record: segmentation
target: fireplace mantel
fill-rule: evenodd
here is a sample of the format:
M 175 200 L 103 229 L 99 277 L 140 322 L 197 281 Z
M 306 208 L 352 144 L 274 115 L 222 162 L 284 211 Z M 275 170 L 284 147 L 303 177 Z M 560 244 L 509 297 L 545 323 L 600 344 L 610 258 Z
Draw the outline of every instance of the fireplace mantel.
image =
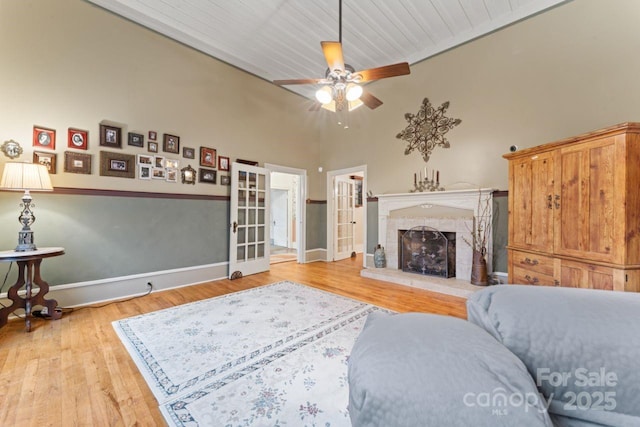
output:
M 455 190 L 446 191 L 387 194 L 378 195 L 378 233 L 379 243 L 384 247 L 397 246 L 397 242 L 391 242 L 386 240 L 395 238 L 396 233 L 388 233 L 389 217 L 392 212 L 401 209 L 425 205 L 448 207 L 472 211 L 474 217 L 479 218 L 481 213 L 479 210 L 484 208 L 486 201 L 489 201 L 485 214 L 491 224 L 492 214 L 492 195 L 495 189 L 491 188 Z M 492 231 L 491 228 L 488 232 L 487 253 L 488 268 L 491 273 L 492 253 Z M 425 217 L 429 218 L 428 209 L 425 209 Z

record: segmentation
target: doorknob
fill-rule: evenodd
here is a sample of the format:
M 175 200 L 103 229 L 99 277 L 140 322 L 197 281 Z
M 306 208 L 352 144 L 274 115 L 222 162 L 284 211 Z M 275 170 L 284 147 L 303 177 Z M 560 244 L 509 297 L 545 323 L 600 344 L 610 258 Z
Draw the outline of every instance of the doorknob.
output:
M 233 233 L 236 233 L 238 224 L 237 223 L 235 220 L 232 225 L 233 231 Z

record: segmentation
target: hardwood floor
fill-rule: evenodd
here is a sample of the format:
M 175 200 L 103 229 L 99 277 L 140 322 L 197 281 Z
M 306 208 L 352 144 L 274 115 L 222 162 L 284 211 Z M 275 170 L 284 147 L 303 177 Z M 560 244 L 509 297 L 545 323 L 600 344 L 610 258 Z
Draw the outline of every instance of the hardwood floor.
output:
M 25 333 L 23 320 L 13 320 L 0 330 L 0 426 L 161 426 L 165 424 L 155 399 L 114 331 L 110 322 L 132 316 L 283 280 L 290 280 L 401 312 L 413 311 L 438 313 L 466 318 L 465 299 L 359 277 L 363 259 L 359 257 L 333 263 L 318 262 L 302 265 L 290 262 L 272 265 L 271 271 L 232 281 L 223 280 L 172 290 L 154 293 L 147 296 L 98 308 L 85 308 L 66 313 L 57 321 L 34 319 L 32 333 Z

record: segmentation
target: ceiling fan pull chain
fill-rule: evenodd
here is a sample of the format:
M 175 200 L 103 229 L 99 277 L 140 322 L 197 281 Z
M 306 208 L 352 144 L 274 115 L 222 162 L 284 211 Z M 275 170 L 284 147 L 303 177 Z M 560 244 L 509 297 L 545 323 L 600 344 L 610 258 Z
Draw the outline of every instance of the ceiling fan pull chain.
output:
M 342 0 L 339 0 L 339 42 L 342 43 Z

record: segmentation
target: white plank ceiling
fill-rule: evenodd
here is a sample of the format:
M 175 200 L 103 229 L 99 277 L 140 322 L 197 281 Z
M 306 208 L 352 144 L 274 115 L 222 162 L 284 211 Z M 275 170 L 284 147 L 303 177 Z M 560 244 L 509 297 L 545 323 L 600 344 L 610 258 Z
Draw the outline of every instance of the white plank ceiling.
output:
M 339 0 L 86 0 L 125 18 L 158 32 L 266 80 L 309 78 L 323 78 L 327 67 L 320 45 L 321 40 L 337 41 L 339 37 Z M 344 0 L 342 12 L 342 38 L 345 61 L 357 70 L 371 68 L 405 61 L 414 64 L 439 53 L 560 4 L 568 0 Z M 313 85 L 286 86 L 286 88 L 311 99 L 317 87 Z

